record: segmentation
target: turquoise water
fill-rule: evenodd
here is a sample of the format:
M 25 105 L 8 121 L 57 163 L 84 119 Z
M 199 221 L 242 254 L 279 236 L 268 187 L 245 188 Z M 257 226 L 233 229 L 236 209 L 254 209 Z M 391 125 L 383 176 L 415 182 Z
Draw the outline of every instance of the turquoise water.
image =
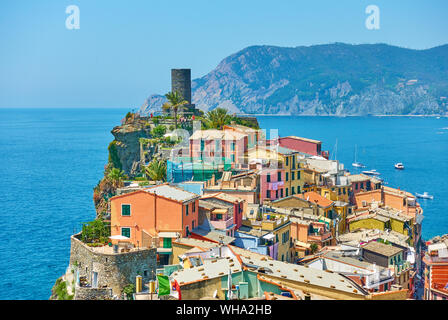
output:
M 55 280 L 64 273 L 68 263 L 70 246 L 69 239 L 74 230 L 79 231 L 81 223 L 93 219 L 95 215 L 92 199 L 92 189 L 101 177 L 107 157 L 107 145 L 113 138 L 110 132 L 128 110 L 121 109 L 0 109 L 0 193 L 3 197 L 0 206 L 3 217 L 0 235 L 0 299 L 48 299 Z M 427 191 L 435 196 L 434 201 L 422 201 L 425 216 L 423 234 L 425 238 L 448 232 L 448 219 L 444 216 L 448 201 L 445 197 L 448 184 L 448 118 L 393 118 L 271 117 L 258 117 L 263 128 L 278 128 L 280 135 L 295 135 L 322 140 L 324 149 L 332 152 L 337 138 L 337 157 L 351 169 L 354 152 L 354 144 L 358 144 L 358 160 L 382 173 L 382 177 L 392 186 L 398 186 L 412 192 Z M 403 171 L 396 171 L 393 167 L 394 162 L 403 162 L 407 168 Z

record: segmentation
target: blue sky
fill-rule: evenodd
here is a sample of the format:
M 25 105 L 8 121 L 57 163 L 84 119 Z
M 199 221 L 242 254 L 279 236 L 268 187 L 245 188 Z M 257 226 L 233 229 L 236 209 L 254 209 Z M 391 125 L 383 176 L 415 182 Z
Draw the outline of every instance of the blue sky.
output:
M 385 43 L 415 49 L 424 49 L 448 43 L 448 0 L 423 1 L 357 0 L 269 0 L 192 0 L 188 1 L 116 0 L 1 0 L 0 5 L 0 107 L 139 107 L 146 97 L 154 93 L 165 93 L 170 90 L 170 68 L 192 68 L 192 78 L 201 77 L 217 66 L 222 59 L 250 45 L 297 46 L 341 42 L 356 44 L 363 43 Z M 369 30 L 365 27 L 366 7 L 372 4 L 380 8 L 380 30 Z M 68 5 L 77 5 L 80 10 L 80 30 L 68 30 L 65 25 L 66 16 L 65 10 Z

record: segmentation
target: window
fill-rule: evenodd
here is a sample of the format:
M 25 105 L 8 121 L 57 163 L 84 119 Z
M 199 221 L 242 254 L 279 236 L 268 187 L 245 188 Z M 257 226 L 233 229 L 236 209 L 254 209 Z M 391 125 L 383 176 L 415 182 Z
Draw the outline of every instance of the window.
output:
M 190 235 L 189 226 L 186 226 L 186 236 L 188 237 Z
M 300 180 L 300 171 L 297 171 L 297 180 Z
M 163 238 L 163 248 L 171 248 L 172 246 L 172 239 L 170 238 Z
M 297 193 L 300 193 L 300 186 L 297 186 Z
M 276 190 L 276 198 L 278 198 L 278 190 Z
M 195 211 L 195 206 L 196 208 L 195 203 L 194 201 L 192 204 L 192 211 L 194 214 Z
M 288 197 L 289 193 L 288 188 L 286 188 L 286 197 Z
M 364 184 L 363 181 L 360 185 L 360 188 L 363 189 L 364 188 Z
M 203 140 L 201 140 L 201 151 L 203 151 L 205 146 L 205 141 Z
M 130 228 L 126 227 L 125 228 L 121 228 L 121 235 L 126 237 L 129 238 L 130 238 L 131 232 Z
M 270 176 L 270 174 L 267 174 L 267 178 L 266 176 L 267 182 L 270 182 L 271 181 Z
M 295 172 L 291 172 L 291 179 L 292 181 L 295 180 Z
M 233 153 L 231 156 L 231 162 L 235 162 L 235 156 Z
M 270 190 L 267 190 L 266 193 L 266 197 L 269 198 L 271 197 L 270 192 Z
M 148 271 L 146 270 L 145 269 L 143 273 L 145 278 L 146 277 L 148 276 Z
M 290 165 L 289 164 L 289 157 L 286 157 L 286 166 Z
M 188 216 L 189 212 L 189 205 L 187 204 L 186 203 L 185 208 L 186 216 Z
M 231 151 L 234 151 L 235 149 L 235 144 L 234 140 L 231 144 Z
M 131 205 L 129 204 L 122 204 L 121 211 L 121 215 L 124 216 L 130 216 L 131 214 Z
M 283 189 L 280 189 L 280 197 L 283 198 Z
M 294 195 L 295 193 L 295 187 L 291 187 L 291 191 L 292 189 L 291 194 Z
M 295 161 L 296 159 L 294 155 L 292 158 L 292 167 L 294 170 L 295 166 Z
M 284 180 L 288 181 L 289 179 L 289 174 L 290 173 L 286 172 L 286 179 Z
M 192 230 L 194 230 L 195 226 L 195 222 L 193 219 L 192 224 Z
M 282 181 L 281 174 L 281 172 L 278 172 L 277 175 L 277 181 Z

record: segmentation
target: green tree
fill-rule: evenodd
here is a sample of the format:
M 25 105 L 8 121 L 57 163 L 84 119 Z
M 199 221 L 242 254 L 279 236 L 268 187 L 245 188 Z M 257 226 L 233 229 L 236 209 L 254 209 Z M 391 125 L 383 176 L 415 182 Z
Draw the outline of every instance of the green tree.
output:
M 210 129 L 217 129 L 221 130 L 225 124 L 230 124 L 232 119 L 231 115 L 229 115 L 227 109 L 221 108 L 216 108 L 216 109 L 209 111 L 205 116 L 206 126 Z
M 116 142 L 115 140 L 111 142 L 108 147 L 109 155 L 109 163 L 115 168 L 122 169 L 122 165 L 120 159 L 118 155 L 118 151 L 117 149 Z
M 315 243 L 311 243 L 310 247 L 311 253 L 311 254 L 315 254 L 318 250 L 318 245 Z
M 145 173 L 148 178 L 149 179 L 153 181 L 166 181 L 166 162 L 164 161 L 159 161 L 155 159 L 146 167 Z
M 158 125 L 151 131 L 151 135 L 156 138 L 159 138 L 163 136 L 166 132 L 166 127 L 163 125 Z
M 110 226 L 100 219 L 96 219 L 94 220 L 83 224 L 81 235 L 81 240 L 85 243 L 107 243 L 110 235 Z
M 184 105 L 189 103 L 188 101 L 184 100 L 184 98 L 176 91 L 174 92 L 169 92 L 164 96 L 168 99 L 171 110 L 174 112 L 175 128 L 177 128 L 177 116 L 178 108 Z
M 107 176 L 107 178 L 111 181 L 114 188 L 117 188 L 123 185 L 123 182 L 125 178 L 126 180 L 126 176 L 123 171 L 117 168 L 112 168 L 109 172 Z
M 126 296 L 128 300 L 133 300 L 133 293 L 135 293 L 135 285 L 133 284 L 128 284 L 123 288 L 123 292 Z

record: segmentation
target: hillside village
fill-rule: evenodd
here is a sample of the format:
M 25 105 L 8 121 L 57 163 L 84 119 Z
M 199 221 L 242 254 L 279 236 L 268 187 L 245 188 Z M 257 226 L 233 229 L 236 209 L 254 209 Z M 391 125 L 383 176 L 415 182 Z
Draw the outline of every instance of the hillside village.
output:
M 82 231 L 71 236 L 70 262 L 65 275 L 60 278 L 53 289 L 52 299 L 124 299 L 147 300 L 165 299 L 274 300 L 374 300 L 447 299 L 448 261 L 446 236 L 435 238 L 427 243 L 421 238 L 423 211 L 413 194 L 385 185 L 378 177 L 351 173 L 338 160 L 330 160 L 330 153 L 322 149 L 322 142 L 308 138 L 293 136 L 282 137 L 259 128 L 256 118 L 232 116 L 220 108 L 204 113 L 191 104 L 191 81 L 189 69 L 172 69 L 172 90 L 167 96 L 168 102 L 161 113 L 128 113 L 121 125 L 112 130 L 115 140 L 109 145 L 109 158 L 104 177 L 94 189 L 94 201 L 98 218 L 83 226 Z M 169 278 L 171 290 L 162 295 L 158 276 Z

